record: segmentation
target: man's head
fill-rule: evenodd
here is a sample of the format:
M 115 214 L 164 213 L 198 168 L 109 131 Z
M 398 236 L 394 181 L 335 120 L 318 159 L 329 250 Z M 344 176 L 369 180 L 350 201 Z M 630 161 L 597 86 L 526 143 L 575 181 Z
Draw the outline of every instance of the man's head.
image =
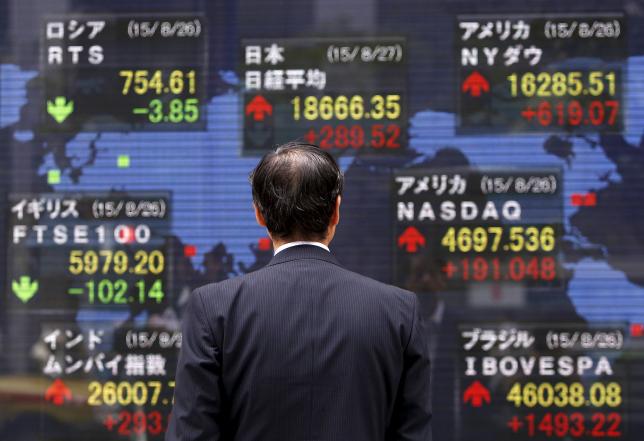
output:
M 280 147 L 264 156 L 250 175 L 254 205 L 258 223 L 267 228 L 274 241 L 285 242 L 296 240 L 312 240 L 328 242 L 332 239 L 339 217 L 340 198 L 343 187 L 343 177 L 333 157 L 318 147 L 310 144 L 291 142 Z

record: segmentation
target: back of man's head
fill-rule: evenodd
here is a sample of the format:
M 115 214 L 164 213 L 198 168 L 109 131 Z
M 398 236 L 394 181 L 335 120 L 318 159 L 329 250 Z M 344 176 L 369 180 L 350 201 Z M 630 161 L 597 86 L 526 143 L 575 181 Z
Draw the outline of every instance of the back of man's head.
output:
M 336 206 L 336 199 L 342 193 L 343 183 L 343 176 L 337 164 L 331 155 L 314 145 L 295 142 L 290 142 L 265 155 L 251 174 L 250 179 L 252 187 L 253 201 L 264 218 L 268 232 L 282 239 L 305 240 L 324 239 Z

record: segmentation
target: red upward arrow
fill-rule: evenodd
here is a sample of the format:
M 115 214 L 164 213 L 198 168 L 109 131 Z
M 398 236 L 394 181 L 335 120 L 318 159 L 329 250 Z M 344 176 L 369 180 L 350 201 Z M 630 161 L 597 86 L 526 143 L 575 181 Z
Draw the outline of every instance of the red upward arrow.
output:
M 64 404 L 65 400 L 71 400 L 72 398 L 71 390 L 66 386 L 62 380 L 56 379 L 48 388 L 45 393 L 45 399 L 52 402 L 58 406 Z
M 246 106 L 245 113 L 247 116 L 252 115 L 255 121 L 263 121 L 266 114 L 272 115 L 273 111 L 272 105 L 261 95 L 256 95 Z
M 425 238 L 415 227 L 411 226 L 406 228 L 403 233 L 399 236 L 398 241 L 398 247 L 405 247 L 407 252 L 412 253 L 418 251 L 418 245 L 425 246 L 426 242 Z
M 478 381 L 474 381 L 464 392 L 463 397 L 463 403 L 470 403 L 474 407 L 481 407 L 484 401 L 489 404 L 491 400 L 490 394 L 489 390 Z
M 480 97 L 482 92 L 488 92 L 490 88 L 489 82 L 480 74 L 476 71 L 474 71 L 466 78 L 462 85 L 462 93 L 469 93 L 471 97 Z

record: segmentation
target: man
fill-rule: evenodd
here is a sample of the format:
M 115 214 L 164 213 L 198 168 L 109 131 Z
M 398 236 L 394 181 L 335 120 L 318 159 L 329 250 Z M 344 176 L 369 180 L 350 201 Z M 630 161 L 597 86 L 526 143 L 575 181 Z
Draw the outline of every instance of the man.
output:
M 418 304 L 414 294 L 367 278 L 343 269 L 328 249 L 339 221 L 343 177 L 333 157 L 312 144 L 289 143 L 266 155 L 250 175 L 257 223 L 267 228 L 275 249 L 274 257 L 264 268 L 249 274 L 199 288 L 192 294 L 183 319 L 183 339 L 176 376 L 175 401 L 166 441 L 224 440 L 251 441 L 331 440 L 335 441 L 430 440 L 429 356 Z

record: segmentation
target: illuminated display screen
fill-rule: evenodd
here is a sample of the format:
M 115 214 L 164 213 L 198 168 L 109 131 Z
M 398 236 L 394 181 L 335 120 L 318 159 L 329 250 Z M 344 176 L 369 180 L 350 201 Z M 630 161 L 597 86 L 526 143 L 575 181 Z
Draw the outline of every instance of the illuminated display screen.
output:
M 527 132 L 536 131 L 555 132 L 564 130 L 587 131 L 622 131 L 624 107 L 622 99 L 623 69 L 626 56 L 625 45 L 626 24 L 622 15 L 572 15 L 458 16 L 458 22 L 460 69 L 460 133 L 495 132 Z
M 403 285 L 407 277 L 418 277 L 423 268 L 435 267 L 440 280 L 444 281 L 446 289 L 462 290 L 468 288 L 478 289 L 480 282 L 489 282 L 501 287 L 516 282 L 532 286 L 540 285 L 551 286 L 558 283 L 562 278 L 558 244 L 561 240 L 562 207 L 560 190 L 561 174 L 558 170 L 528 170 L 506 171 L 479 169 L 438 169 L 409 169 L 394 176 L 393 196 L 397 236 L 396 245 L 396 282 Z
M 500 437 L 516 439 L 554 438 L 565 439 L 628 438 L 625 410 L 628 406 L 629 380 L 623 365 L 615 357 L 623 347 L 628 330 L 621 326 L 565 326 L 554 324 L 522 324 L 517 328 L 491 324 L 463 325 L 460 330 L 461 365 L 459 387 L 463 405 L 461 430 L 465 439 L 472 439 L 481 425 L 489 425 L 490 431 L 478 439 L 496 439 Z
M 337 2 L 244 0 L 152 2 L 43 2 L 7 0 L 0 2 L 0 400 L 0 440 L 163 440 L 172 407 L 177 356 L 182 342 L 180 323 L 189 294 L 197 287 L 259 270 L 273 257 L 270 239 L 254 219 L 248 175 L 261 156 L 277 145 L 295 139 L 317 144 L 336 158 L 345 176 L 341 221 L 330 248 L 346 268 L 417 293 L 432 357 L 433 438 L 446 441 L 529 440 L 640 440 L 644 431 L 644 97 L 644 4 L 638 1 L 530 2 L 378 0 Z
M 406 90 L 405 40 L 401 38 L 378 38 L 363 39 L 336 39 L 246 40 L 242 42 L 245 92 L 244 109 L 244 147 L 250 150 L 265 151 L 277 144 L 300 138 L 331 151 L 396 152 L 406 147 L 406 118 L 405 114 Z
M 203 17 L 152 14 L 147 16 L 91 15 L 45 16 L 41 39 L 41 69 L 44 75 L 46 104 L 43 108 L 42 123 L 49 131 L 97 130 L 172 130 L 204 127 L 205 119 L 202 109 L 205 94 L 204 72 L 207 56 L 207 27 Z

